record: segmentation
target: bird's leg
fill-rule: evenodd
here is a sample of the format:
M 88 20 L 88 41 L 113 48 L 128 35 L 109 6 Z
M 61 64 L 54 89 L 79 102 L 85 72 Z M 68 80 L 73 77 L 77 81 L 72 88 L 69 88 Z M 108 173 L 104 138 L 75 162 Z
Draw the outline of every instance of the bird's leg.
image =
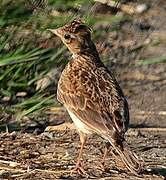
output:
M 106 145 L 103 157 L 101 162 L 101 166 L 104 171 L 105 169 L 105 161 L 108 154 L 112 148 L 110 143 L 108 142 L 107 141 Z
M 77 162 L 75 168 L 71 171 L 77 171 L 79 173 L 85 173 L 85 171 L 82 166 L 81 163 L 81 158 L 83 150 L 84 145 L 86 141 L 86 135 L 84 133 L 80 132 L 80 136 L 81 146 L 78 157 Z

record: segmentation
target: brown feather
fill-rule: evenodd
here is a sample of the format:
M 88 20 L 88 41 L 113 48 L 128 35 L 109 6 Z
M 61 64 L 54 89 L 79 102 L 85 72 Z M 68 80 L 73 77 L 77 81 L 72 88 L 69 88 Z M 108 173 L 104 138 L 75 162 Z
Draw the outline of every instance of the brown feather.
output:
M 112 77 L 107 71 L 101 63 L 102 66 L 97 66 L 90 58 L 88 62 L 86 58 L 86 60 L 79 57 L 79 58 L 71 60 L 63 72 L 59 81 L 58 89 L 58 93 L 57 93 L 59 101 L 65 105 L 69 109 L 79 118 L 85 123 L 91 124 L 94 126 L 98 124 L 103 124 L 103 128 L 99 128 L 103 131 L 108 131 L 109 133 L 109 128 L 107 124 L 114 124 L 114 128 L 118 130 L 119 133 L 123 132 L 124 133 L 127 128 L 125 123 L 128 121 L 127 117 L 122 118 L 120 114 L 121 109 L 124 111 L 128 111 L 128 106 L 123 102 L 127 102 L 124 97 L 120 88 Z M 111 127 L 110 132 L 113 131 Z M 105 111 L 105 116 L 103 112 L 103 111 Z M 93 116 L 95 118 L 89 118 Z M 92 62 L 90 66 L 90 62 Z

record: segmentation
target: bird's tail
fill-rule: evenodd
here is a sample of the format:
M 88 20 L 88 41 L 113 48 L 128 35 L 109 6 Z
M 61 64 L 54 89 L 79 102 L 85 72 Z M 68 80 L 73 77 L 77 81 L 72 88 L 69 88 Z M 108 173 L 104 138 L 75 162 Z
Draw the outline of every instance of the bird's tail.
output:
M 143 170 L 143 162 L 139 160 L 135 153 L 132 152 L 128 146 L 129 145 L 125 142 L 127 141 L 123 141 L 123 142 L 117 144 L 111 143 L 123 162 L 130 171 L 136 175 L 140 174 Z

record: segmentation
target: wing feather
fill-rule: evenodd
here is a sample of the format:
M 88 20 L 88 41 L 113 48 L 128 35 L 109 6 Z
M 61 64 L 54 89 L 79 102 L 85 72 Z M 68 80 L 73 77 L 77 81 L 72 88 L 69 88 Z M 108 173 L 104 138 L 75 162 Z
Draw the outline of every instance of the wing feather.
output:
M 89 71 L 84 71 L 84 76 L 81 75 L 80 69 L 78 69 L 77 74 L 71 74 L 73 73 L 72 69 L 70 73 L 63 73 L 59 82 L 58 86 L 57 97 L 60 102 L 64 104 L 64 106 L 72 112 L 84 123 L 96 132 L 100 131 L 104 134 L 113 134 L 115 131 L 121 133 L 126 131 L 127 122 L 124 111 L 128 112 L 128 108 L 126 104 L 126 101 L 120 88 L 116 81 L 112 77 L 103 67 L 101 69 L 99 68 L 94 71 L 89 73 Z M 70 82 L 70 85 L 66 83 L 66 82 Z M 72 80 L 71 77 L 75 77 Z

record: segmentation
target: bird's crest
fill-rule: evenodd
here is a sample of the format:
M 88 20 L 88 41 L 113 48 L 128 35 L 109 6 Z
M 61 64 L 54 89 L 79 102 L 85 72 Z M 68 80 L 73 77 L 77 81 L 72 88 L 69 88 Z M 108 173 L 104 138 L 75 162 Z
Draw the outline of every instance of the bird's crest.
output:
M 70 23 L 65 25 L 63 29 L 65 31 L 72 33 L 76 33 L 81 30 L 83 29 L 86 30 L 84 29 L 91 31 L 89 27 L 85 25 L 85 23 L 82 19 L 78 18 L 80 19 L 75 19 L 71 22 Z

